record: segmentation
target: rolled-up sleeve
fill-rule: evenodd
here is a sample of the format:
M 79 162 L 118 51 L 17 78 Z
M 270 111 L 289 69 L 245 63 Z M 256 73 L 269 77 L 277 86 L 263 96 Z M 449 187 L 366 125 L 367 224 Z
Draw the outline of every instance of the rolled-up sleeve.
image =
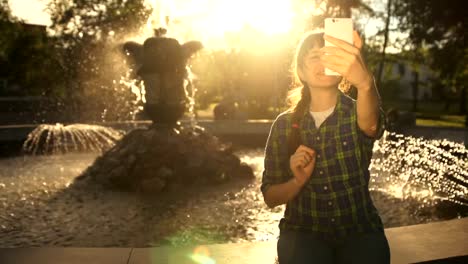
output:
M 289 158 L 287 154 L 286 120 L 277 117 L 274 121 L 271 127 L 264 152 L 264 168 L 262 176 L 262 183 L 260 188 L 263 195 L 265 195 L 266 190 L 272 185 L 285 182 L 291 178 L 291 174 L 289 172 Z
M 376 136 L 375 137 L 371 137 L 365 134 L 362 130 L 358 129 L 362 140 L 365 142 L 363 143 L 372 144 L 373 144 L 375 140 L 379 140 L 383 135 L 386 129 L 386 117 L 385 113 L 382 108 L 383 107 L 379 107 L 379 114 L 377 128 Z

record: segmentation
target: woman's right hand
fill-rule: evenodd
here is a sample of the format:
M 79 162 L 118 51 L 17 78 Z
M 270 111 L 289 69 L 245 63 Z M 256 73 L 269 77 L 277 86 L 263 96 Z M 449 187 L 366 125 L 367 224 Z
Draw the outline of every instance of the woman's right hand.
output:
M 302 187 L 310 177 L 315 166 L 316 158 L 316 153 L 314 150 L 303 145 L 300 145 L 297 149 L 295 153 L 290 157 L 290 168 L 292 171 L 296 181 Z

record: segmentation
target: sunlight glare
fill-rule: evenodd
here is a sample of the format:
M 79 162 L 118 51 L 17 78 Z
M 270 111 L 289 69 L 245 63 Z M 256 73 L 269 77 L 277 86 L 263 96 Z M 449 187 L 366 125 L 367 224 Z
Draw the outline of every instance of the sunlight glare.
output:
M 226 48 L 221 45 L 226 45 L 225 38 L 229 36 L 235 36 L 241 34 L 245 31 L 255 32 L 255 37 L 271 38 L 273 36 L 287 33 L 292 29 L 294 14 L 292 7 L 291 0 L 280 0 L 276 1 L 260 0 L 240 0 L 236 1 L 220 0 L 201 0 L 197 1 L 177 0 L 178 1 L 168 0 L 159 1 L 151 0 L 147 0 L 153 9 L 153 15 L 150 22 L 148 22 L 147 27 L 166 26 L 169 30 L 168 34 L 179 39 L 187 40 L 192 39 L 198 39 L 211 48 Z
M 199 246 L 194 249 L 194 253 L 189 256 L 190 259 L 197 263 L 202 264 L 216 264 L 216 261 L 210 257 L 209 249 L 205 246 Z

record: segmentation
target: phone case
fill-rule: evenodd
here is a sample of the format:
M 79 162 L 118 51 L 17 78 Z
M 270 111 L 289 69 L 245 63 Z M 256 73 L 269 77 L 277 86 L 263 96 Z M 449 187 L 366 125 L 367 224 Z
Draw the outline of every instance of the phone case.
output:
M 351 18 L 325 18 L 325 34 L 336 38 L 341 39 L 353 45 L 353 23 Z M 340 74 L 325 67 L 325 75 L 340 75 Z M 335 45 L 325 40 L 325 46 L 335 46 Z

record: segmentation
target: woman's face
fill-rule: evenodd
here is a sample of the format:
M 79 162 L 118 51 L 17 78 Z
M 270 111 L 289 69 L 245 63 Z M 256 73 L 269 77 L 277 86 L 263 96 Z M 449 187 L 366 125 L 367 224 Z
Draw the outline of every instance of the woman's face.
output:
M 306 53 L 304 58 L 303 63 L 298 70 L 299 77 L 309 85 L 309 87 L 331 87 L 336 88 L 337 84 L 341 81 L 342 76 L 325 75 L 325 68 L 322 64 L 320 60 L 320 48 L 317 44 Z

